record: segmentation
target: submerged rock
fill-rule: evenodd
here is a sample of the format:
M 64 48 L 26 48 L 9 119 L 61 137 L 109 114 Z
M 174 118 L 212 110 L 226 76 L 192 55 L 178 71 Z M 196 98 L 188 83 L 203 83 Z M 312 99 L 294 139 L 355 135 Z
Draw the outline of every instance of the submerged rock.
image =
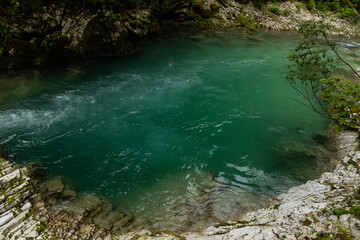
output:
M 317 143 L 321 145 L 325 145 L 326 144 L 331 140 L 329 136 L 321 134 L 319 134 L 315 135 L 313 138 L 312 136 L 312 140 L 313 140 Z
M 13 74 L 0 74 L 0 103 L 6 103 L 26 97 L 32 94 L 36 93 L 41 90 L 43 86 L 40 84 L 41 74 L 37 71 L 24 71 L 24 72 Z
M 333 167 L 331 160 L 328 156 L 329 156 L 329 152 L 325 148 L 321 147 L 314 146 L 310 144 L 298 141 L 283 141 L 278 143 L 274 149 L 273 154 L 273 158 L 274 162 L 279 169 L 285 169 L 290 172 L 290 174 L 296 177 L 300 181 L 305 181 L 309 179 L 313 179 L 320 175 L 324 170 L 329 170 Z
M 196 34 L 198 35 L 192 35 L 188 37 L 189 39 L 197 41 L 202 41 L 206 39 L 206 36 L 201 34 Z
M 44 165 L 40 162 L 32 162 L 27 165 L 27 167 L 29 170 L 30 176 L 33 180 L 37 181 L 41 181 L 45 179 L 45 178 L 48 174 L 46 170 Z
M 75 190 L 65 189 L 62 194 L 62 197 L 66 199 L 75 199 L 77 196 L 76 192 L 74 191 Z
M 58 177 L 56 178 L 51 180 L 47 182 L 43 185 L 41 189 L 44 189 L 45 192 L 52 194 L 57 193 L 62 193 L 65 187 L 60 177 Z

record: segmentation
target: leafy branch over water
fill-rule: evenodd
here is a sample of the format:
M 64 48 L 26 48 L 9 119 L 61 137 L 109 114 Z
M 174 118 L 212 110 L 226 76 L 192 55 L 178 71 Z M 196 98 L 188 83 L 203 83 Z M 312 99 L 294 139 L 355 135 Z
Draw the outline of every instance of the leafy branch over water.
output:
M 335 129 L 340 131 L 345 129 L 360 130 L 360 75 L 338 52 L 335 42 L 328 39 L 327 32 L 330 27 L 322 22 L 306 21 L 300 25 L 299 31 L 303 34 L 303 38 L 287 58 L 292 62 L 287 67 L 286 78 L 290 85 L 299 93 L 300 99 L 294 100 L 310 108 L 321 116 L 335 121 Z M 353 73 L 355 80 L 351 81 L 346 79 L 342 76 L 337 76 L 336 72 L 343 66 Z

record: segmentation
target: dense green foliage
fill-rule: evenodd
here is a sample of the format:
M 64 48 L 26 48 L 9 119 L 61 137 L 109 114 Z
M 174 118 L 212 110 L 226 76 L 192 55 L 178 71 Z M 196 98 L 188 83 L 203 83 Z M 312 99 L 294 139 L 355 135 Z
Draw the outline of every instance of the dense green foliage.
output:
M 357 13 L 360 9 L 360 0 L 303 0 L 301 1 L 305 7 L 311 11 L 318 12 L 324 12 L 331 11 L 339 14 L 339 16 L 343 18 L 348 19 L 358 20 L 359 18 Z M 262 9 L 265 4 L 270 2 L 276 4 L 280 2 L 284 2 L 286 0 L 237 0 L 238 2 L 246 4 L 252 2 L 256 8 Z M 271 12 L 276 11 L 277 14 L 276 6 L 269 9 Z M 301 5 L 298 5 L 298 8 L 301 8 Z
M 58 4 L 68 4 L 75 8 L 75 7 L 90 8 L 97 9 L 101 7 L 120 9 L 127 8 L 132 8 L 144 5 L 152 4 L 160 8 L 167 5 L 179 2 L 185 2 L 178 0 L 83 0 L 79 1 L 65 0 L 60 1 L 58 0 L 0 0 L 1 7 L 0 11 L 0 15 L 13 14 L 15 9 L 19 9 L 24 12 L 33 12 L 40 11 L 44 6 L 48 6 L 53 3 Z M 351 18 L 356 15 L 353 9 L 360 10 L 360 0 L 303 0 L 304 5 L 310 10 L 325 11 L 331 11 L 339 13 L 345 18 Z M 269 2 L 277 3 L 286 1 L 284 0 L 236 0 L 239 2 L 245 4 L 251 3 L 258 8 L 262 8 L 263 5 Z M 216 0 L 221 4 L 226 4 L 227 0 Z M 185 1 L 193 2 L 193 0 L 187 0 Z
M 51 4 L 55 4 L 60 5 L 60 4 L 72 6 L 70 7 L 75 8 L 81 8 L 96 9 L 104 7 L 109 8 L 129 8 L 136 7 L 143 3 L 147 3 L 147 0 L 105 0 L 87 0 L 77 1 L 65 0 L 61 1 L 55 0 L 0 0 L 1 6 L 7 6 L 0 10 L 0 14 L 2 15 L 6 14 L 10 14 L 14 12 L 14 5 L 17 5 L 17 10 L 20 10 L 22 12 L 36 12 L 40 11 L 45 7 Z
M 300 30 L 303 34 L 303 41 L 300 41 L 293 51 L 290 54 L 288 58 L 291 62 L 288 66 L 286 78 L 291 85 L 299 94 L 303 101 L 295 100 L 300 103 L 309 107 L 322 116 L 334 120 L 336 124 L 335 126 L 336 130 L 355 129 L 359 129 L 360 117 L 360 86 L 355 83 L 335 75 L 337 68 L 343 66 L 348 68 L 359 80 L 360 77 L 350 64 L 343 60 L 337 50 L 335 43 L 328 40 L 326 32 L 330 27 L 320 22 L 307 21 L 301 24 Z M 324 39 L 323 41 L 319 37 Z
M 35 14 L 43 13 L 47 7 L 52 6 L 53 8 L 58 9 L 69 14 L 77 15 L 79 11 L 85 11 L 96 12 L 100 9 L 105 9 L 118 12 L 128 9 L 132 9 L 140 7 L 141 5 L 152 4 L 156 5 L 158 9 L 160 9 L 168 4 L 172 0 L 82 0 L 80 1 L 64 0 L 0 0 L 0 5 L 2 6 L 0 9 L 0 41 L 3 41 L 7 39 L 11 36 L 8 29 L 18 18 L 26 18 Z
M 339 130 L 343 130 L 348 128 L 352 129 L 356 129 L 357 125 L 360 121 L 360 85 L 356 85 L 347 80 L 340 77 L 331 77 L 329 78 L 325 78 L 320 80 L 322 85 L 326 86 L 322 92 L 321 97 L 329 107 L 331 114 L 332 119 L 337 122 L 336 129 Z
M 110 10 L 119 11 L 126 9 L 130 9 L 137 8 L 141 6 L 152 6 L 153 11 L 160 13 L 167 12 L 168 8 L 184 1 L 178 0 L 80 0 L 82 1 L 63 0 L 0 0 L 0 4 L 2 7 L 0 9 L 0 39 L 3 40 L 9 37 L 8 27 L 6 26 L 13 24 L 13 19 L 22 15 L 25 16 L 30 16 L 34 13 L 40 13 L 47 7 L 51 5 L 56 6 L 60 6 L 67 10 L 74 10 L 72 11 L 82 10 L 97 11 L 98 9 L 105 8 Z M 331 11 L 337 13 L 340 17 L 356 21 L 360 18 L 357 10 L 360 9 L 360 0 L 336 0 L 332 1 L 328 0 L 302 0 L 303 4 L 299 4 L 297 5 L 299 12 L 303 5 L 312 11 L 322 11 L 320 12 Z M 278 4 L 284 0 L 235 0 L 243 4 L 247 4 L 251 2 L 254 6 L 260 9 L 267 3 L 271 2 L 275 4 L 269 8 L 270 12 L 276 15 L 289 15 L 288 9 L 282 11 Z M 228 1 L 229 0 L 216 0 L 221 4 L 226 6 Z M 190 3 L 194 2 L 194 0 L 184 0 Z

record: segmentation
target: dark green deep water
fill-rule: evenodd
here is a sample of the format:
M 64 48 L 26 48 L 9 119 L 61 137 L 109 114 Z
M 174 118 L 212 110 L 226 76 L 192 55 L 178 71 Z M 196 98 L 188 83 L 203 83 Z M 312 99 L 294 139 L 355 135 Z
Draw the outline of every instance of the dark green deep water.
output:
M 292 100 L 297 95 L 286 83 L 280 72 L 286 63 L 289 50 L 295 45 L 296 35 L 280 33 L 258 33 L 256 37 L 233 32 L 225 33 L 174 36 L 153 41 L 140 48 L 136 54 L 119 60 L 101 61 L 83 66 L 82 74 L 76 75 L 59 70 L 43 73 L 33 81 L 20 79 L 11 86 L 0 88 L 0 142 L 7 145 L 20 163 L 38 161 L 43 162 L 52 176 L 60 175 L 75 188 L 78 193 L 93 193 L 111 201 L 120 209 L 134 215 L 139 222 L 146 221 L 156 227 L 167 227 L 174 229 L 210 219 L 216 221 L 234 217 L 247 209 L 260 206 L 266 198 L 280 193 L 317 175 L 321 170 L 320 164 L 301 153 L 292 155 L 292 150 L 314 151 L 313 147 L 325 151 L 313 138 L 318 134 L 325 133 L 330 124 L 305 107 Z

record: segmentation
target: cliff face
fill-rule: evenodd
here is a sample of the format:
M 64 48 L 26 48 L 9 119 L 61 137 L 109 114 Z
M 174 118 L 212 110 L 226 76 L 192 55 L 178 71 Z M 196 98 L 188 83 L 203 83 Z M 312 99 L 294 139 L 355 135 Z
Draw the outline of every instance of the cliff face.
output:
M 127 54 L 133 51 L 139 42 L 154 34 L 158 34 L 164 26 L 174 26 L 182 28 L 197 27 L 220 27 L 243 28 L 253 31 L 264 29 L 269 29 L 281 31 L 297 31 L 300 20 L 321 19 L 332 25 L 332 34 L 347 37 L 354 37 L 359 35 L 359 24 L 354 24 L 338 17 L 332 13 L 312 13 L 304 6 L 296 2 L 284 2 L 277 6 L 278 11 L 274 12 L 274 6 L 270 3 L 266 4 L 261 11 L 250 4 L 245 5 L 233 0 L 226 1 L 207 0 L 181 1 L 173 1 L 163 6 L 149 6 L 125 11 L 116 11 L 103 8 L 96 11 L 84 9 L 70 9 L 61 4 L 44 7 L 42 11 L 36 14 L 28 14 L 24 13 L 14 19 L 13 23 L 6 25 L 9 35 L 5 40 L 0 42 L 0 70 L 23 68 L 30 68 L 48 65 L 54 63 L 74 63 L 84 59 L 105 56 L 119 56 Z
M 84 58 L 106 56 L 117 56 L 126 54 L 134 50 L 136 44 L 150 35 L 159 31 L 159 25 L 157 19 L 153 17 L 149 10 L 136 10 L 117 13 L 110 11 L 100 10 L 95 13 L 88 11 L 72 12 L 68 12 L 62 7 L 58 7 L 52 6 L 44 10 L 42 14 L 37 14 L 27 17 L 22 17 L 14 24 L 10 28 L 11 37 L 0 44 L 0 64 L 2 69 L 28 68 L 55 63 L 73 63 Z

